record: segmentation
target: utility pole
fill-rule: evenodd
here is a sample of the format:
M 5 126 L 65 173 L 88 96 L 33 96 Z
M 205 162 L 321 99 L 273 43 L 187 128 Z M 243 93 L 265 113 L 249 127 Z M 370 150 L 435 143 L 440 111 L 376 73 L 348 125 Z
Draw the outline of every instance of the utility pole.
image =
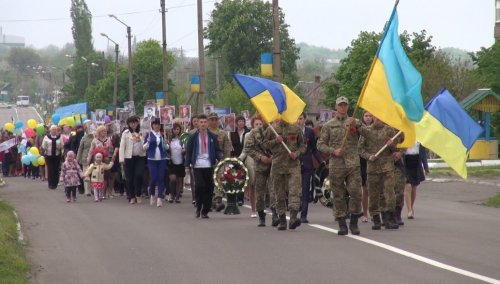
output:
M 273 0 L 272 5 L 273 5 L 272 9 L 273 17 L 273 79 L 278 82 L 281 82 L 281 58 L 280 35 L 280 30 L 279 11 L 279 7 L 278 0 Z
M 217 96 L 219 96 L 220 92 L 220 79 L 219 64 L 219 60 L 221 57 L 219 56 L 217 57 L 215 57 L 215 65 L 216 71 L 215 69 L 216 75 L 216 86 Z
M 108 44 L 110 40 L 112 42 L 115 44 L 115 63 L 114 82 L 113 97 L 113 101 L 112 103 L 115 108 L 117 105 L 117 100 L 118 80 L 118 69 L 119 45 L 105 34 L 101 32 L 101 36 L 106 37 L 108 40 Z
M 168 76 L 167 55 L 167 51 L 166 30 L 166 21 L 165 16 L 166 18 L 165 0 L 160 0 L 161 4 L 162 22 L 162 29 L 163 51 L 163 84 L 164 102 L 166 106 L 168 103 Z
M 122 24 L 127 27 L 128 48 L 128 67 L 129 87 L 129 100 L 132 101 L 134 100 L 133 79 L 132 54 L 132 44 L 131 27 L 126 24 L 119 19 L 115 16 L 115 15 L 112 14 L 108 15 L 108 16 L 113 18 Z
M 203 32 L 203 27 L 202 0 L 197 0 L 197 5 L 198 27 L 198 42 L 199 64 L 200 88 L 200 92 L 197 97 L 197 104 L 196 106 L 197 112 L 201 113 L 202 104 L 206 102 L 205 91 L 205 68 L 204 55 Z

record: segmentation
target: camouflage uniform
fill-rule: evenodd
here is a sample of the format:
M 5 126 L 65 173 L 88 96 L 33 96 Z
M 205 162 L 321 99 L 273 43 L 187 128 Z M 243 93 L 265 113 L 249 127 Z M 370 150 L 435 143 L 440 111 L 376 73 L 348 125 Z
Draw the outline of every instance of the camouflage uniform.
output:
M 298 156 L 293 160 L 289 157 L 289 153 L 282 144 L 276 141 L 276 135 L 270 127 L 265 131 L 264 138 L 264 147 L 270 150 L 273 153 L 271 170 L 272 180 L 276 201 L 276 208 L 280 221 L 280 225 L 279 229 L 286 229 L 286 199 L 288 195 L 288 203 L 290 210 L 290 229 L 295 229 L 295 227 L 300 225 L 300 221 L 296 217 L 300 206 L 301 190 L 301 177 L 300 154 L 305 153 L 306 145 L 302 129 L 296 125 L 289 125 L 284 122 L 279 122 L 275 129 L 278 134 L 283 137 L 283 141 L 289 148 L 293 152 Z
M 360 216 L 362 211 L 361 204 L 361 180 L 359 156 L 357 144 L 358 144 L 358 130 L 361 125 L 357 121 L 355 127 L 351 127 L 346 124 L 347 118 L 336 116 L 325 124 L 322 128 L 319 140 L 317 146 L 320 152 L 330 155 L 329 168 L 329 177 L 334 197 L 334 215 L 337 219 L 346 217 L 347 213 L 347 206 L 345 200 L 346 191 L 350 194 L 349 209 L 350 213 L 356 216 Z M 344 154 L 340 157 L 333 155 L 334 150 L 341 147 L 346 131 L 349 131 L 344 147 Z
M 261 162 L 261 156 L 272 157 L 271 153 L 264 148 L 262 144 L 264 137 L 264 127 L 251 130 L 251 131 L 246 138 L 244 151 L 255 161 L 255 179 L 256 201 L 256 211 L 264 211 L 265 207 L 265 198 L 268 193 L 271 197 L 272 201 L 271 202 L 273 208 L 274 206 L 274 195 L 271 182 L 271 164 L 265 164 Z
M 394 143 L 379 154 L 377 158 L 373 161 L 369 160 L 370 156 L 376 154 L 386 143 L 390 139 L 396 134 L 395 130 L 387 125 L 379 125 L 373 124 L 367 127 L 363 127 L 360 132 L 361 136 L 359 142 L 359 151 L 361 156 L 367 160 L 367 183 L 369 195 L 369 211 L 371 216 L 377 216 L 377 220 L 374 219 L 374 226 L 378 226 L 379 221 L 378 217 L 381 212 L 385 223 L 394 221 L 392 220 L 396 204 L 394 188 L 395 184 L 395 168 L 393 158 L 393 153 L 395 150 Z M 381 195 L 383 195 L 386 204 L 380 204 Z
M 223 153 L 223 159 L 230 157 L 230 156 L 232 149 L 232 145 L 230 139 L 229 141 L 229 136 L 228 132 L 225 131 L 217 128 L 215 129 L 210 129 L 209 127 L 210 132 L 217 136 L 219 145 Z M 223 195 L 222 191 L 217 187 L 215 187 L 214 192 L 214 196 L 215 198 L 220 197 L 224 196 Z

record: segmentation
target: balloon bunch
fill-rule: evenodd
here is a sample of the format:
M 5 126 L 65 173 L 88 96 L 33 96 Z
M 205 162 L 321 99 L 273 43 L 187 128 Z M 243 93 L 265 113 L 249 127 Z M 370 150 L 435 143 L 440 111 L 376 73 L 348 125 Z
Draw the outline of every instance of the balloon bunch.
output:
M 21 161 L 24 165 L 31 165 L 36 167 L 39 166 L 44 166 L 45 164 L 45 159 L 44 157 L 40 155 L 39 150 L 37 147 L 31 147 L 28 152 L 27 154 L 22 156 Z M 22 150 L 24 149 L 19 149 Z

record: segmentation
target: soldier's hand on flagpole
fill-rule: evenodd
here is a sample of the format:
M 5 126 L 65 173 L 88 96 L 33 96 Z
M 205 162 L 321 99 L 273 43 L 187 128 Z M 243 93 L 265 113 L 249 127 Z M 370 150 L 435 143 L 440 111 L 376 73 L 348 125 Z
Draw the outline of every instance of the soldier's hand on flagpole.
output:
M 298 155 L 294 152 L 291 152 L 288 154 L 291 159 L 293 160 L 297 159 Z
M 393 156 L 393 160 L 396 161 L 400 160 L 402 155 L 401 152 L 397 151 L 399 152 L 395 152 L 391 155 Z
M 333 155 L 337 157 L 342 157 L 344 153 L 344 150 L 341 148 L 337 148 L 339 149 L 335 149 L 333 152 Z
M 277 135 L 276 138 L 276 142 L 279 143 L 283 142 L 283 137 L 281 135 Z
M 369 161 L 373 161 L 377 159 L 377 156 L 375 155 L 370 155 L 369 160 Z
M 393 142 L 393 140 L 394 139 L 390 138 L 386 141 L 386 145 L 389 146 L 391 146 Z

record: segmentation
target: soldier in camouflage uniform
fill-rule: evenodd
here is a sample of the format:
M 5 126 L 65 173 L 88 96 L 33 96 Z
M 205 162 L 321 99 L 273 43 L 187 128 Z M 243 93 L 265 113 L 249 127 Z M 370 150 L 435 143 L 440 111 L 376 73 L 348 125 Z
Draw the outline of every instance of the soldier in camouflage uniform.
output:
M 267 128 L 264 134 L 264 147 L 270 150 L 272 154 L 272 163 L 271 170 L 272 180 L 276 201 L 276 208 L 279 219 L 279 223 L 278 230 L 286 230 L 286 199 L 288 194 L 290 213 L 290 218 L 289 229 L 294 229 L 301 224 L 297 216 L 300 205 L 301 195 L 301 176 L 300 155 L 305 152 L 306 145 L 304 139 L 303 133 L 300 127 L 296 125 L 290 125 L 283 121 L 278 121 L 275 128 L 277 135 L 272 131 L 271 127 Z M 281 142 L 284 142 L 289 148 L 291 152 L 288 152 Z
M 271 196 L 272 224 L 273 227 L 277 226 L 279 222 L 274 204 L 274 194 L 272 188 L 271 173 L 272 153 L 263 147 L 264 135 L 267 125 L 263 125 L 259 127 L 252 129 L 250 133 L 246 136 L 244 153 L 245 152 L 255 161 L 255 179 L 256 201 L 256 207 L 259 217 L 259 227 L 265 227 L 265 203 L 266 195 Z
M 232 145 L 229 137 L 229 133 L 219 128 L 219 118 L 217 113 L 210 113 L 208 116 L 208 130 L 212 133 L 217 136 L 219 145 L 223 153 L 223 159 L 230 157 L 232 149 Z M 214 201 L 213 206 L 216 211 L 219 212 L 225 208 L 225 206 L 222 202 L 223 192 L 217 187 L 215 187 L 214 194 Z
M 358 131 L 361 127 L 361 123 L 347 116 L 348 106 L 348 99 L 345 97 L 340 97 L 336 99 L 336 116 L 329 121 L 322 127 L 320 137 L 317 144 L 317 148 L 324 154 L 330 155 L 329 170 L 329 177 L 334 199 L 334 215 L 339 224 L 338 235 L 346 235 L 348 232 L 346 221 L 347 211 L 347 206 L 345 200 L 346 191 L 350 194 L 349 209 L 351 215 L 349 227 L 353 235 L 359 235 L 358 218 L 362 215 L 361 202 L 361 185 L 360 162 L 358 150 Z M 342 144 L 346 135 L 345 145 L 342 148 Z
M 395 130 L 384 123 L 374 116 L 373 119 L 373 124 L 367 127 L 363 127 L 360 132 L 361 136 L 359 140 L 359 151 L 361 156 L 367 160 L 367 181 L 369 196 L 369 210 L 374 222 L 372 230 L 380 230 L 381 226 L 380 217 L 379 213 L 382 213 L 382 218 L 387 229 L 397 229 L 398 226 L 394 218 L 395 202 L 394 185 L 395 187 L 394 174 L 395 171 L 393 153 L 397 151 L 394 146 L 390 146 L 385 149 L 377 156 L 374 155 L 385 145 L 393 145 L 392 137 L 396 134 Z M 382 193 L 385 201 L 385 206 L 380 208 L 380 197 Z
M 395 166 L 395 189 L 394 187 L 396 203 L 395 208 L 395 220 L 398 225 L 405 225 L 401 218 L 401 214 L 404 203 L 404 191 L 406 184 L 406 176 L 405 167 L 402 156 L 403 156 L 403 152 L 400 148 L 400 151 L 393 153 L 393 157 Z

